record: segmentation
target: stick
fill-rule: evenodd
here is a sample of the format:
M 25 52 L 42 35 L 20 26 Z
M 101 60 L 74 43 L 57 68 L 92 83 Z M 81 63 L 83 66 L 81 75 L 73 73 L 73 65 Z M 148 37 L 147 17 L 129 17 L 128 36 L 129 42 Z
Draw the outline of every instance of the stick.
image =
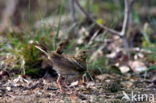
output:
M 126 30 L 128 27 L 130 12 L 132 11 L 130 11 L 132 7 L 132 5 L 133 5 L 135 0 L 133 0 L 129 3 L 131 4 L 129 4 L 128 0 L 124 0 L 125 4 L 124 18 L 123 23 L 122 30 L 119 32 L 113 29 L 107 27 L 101 24 L 98 24 L 94 18 L 87 12 L 85 11 L 83 7 L 82 7 L 78 1 L 79 0 L 74 0 L 75 2 L 75 3 L 79 9 L 83 14 L 85 17 L 89 19 L 102 28 L 111 33 L 117 35 L 121 37 L 125 35 L 126 31 Z
M 48 58 L 50 60 L 51 60 L 50 57 L 50 55 L 44 50 L 40 47 L 36 45 L 35 46 L 35 47 L 45 54 Z

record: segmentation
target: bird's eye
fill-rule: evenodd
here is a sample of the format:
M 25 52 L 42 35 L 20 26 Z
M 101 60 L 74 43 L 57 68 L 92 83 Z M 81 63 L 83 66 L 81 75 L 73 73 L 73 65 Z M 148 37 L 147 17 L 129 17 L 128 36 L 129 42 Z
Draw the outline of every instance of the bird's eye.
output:
M 86 51 L 84 51 L 81 53 L 86 53 Z

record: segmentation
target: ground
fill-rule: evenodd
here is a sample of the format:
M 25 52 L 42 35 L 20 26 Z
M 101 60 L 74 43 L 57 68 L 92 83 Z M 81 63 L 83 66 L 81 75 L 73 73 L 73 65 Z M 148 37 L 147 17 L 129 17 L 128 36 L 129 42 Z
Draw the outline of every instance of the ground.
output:
M 0 103 L 139 103 L 137 102 L 131 102 L 127 100 L 129 99 L 124 99 L 124 97 L 128 97 L 132 100 L 141 101 L 141 103 L 147 103 L 153 101 L 156 91 L 155 86 L 151 80 L 152 79 L 144 79 L 141 77 L 135 74 L 134 75 L 130 74 L 119 75 L 117 74 L 103 74 L 96 76 L 94 80 L 90 81 L 86 81 L 85 83 L 81 84 L 77 84 L 76 80 L 73 84 L 72 82 L 69 88 L 65 88 L 64 92 L 59 92 L 61 91 L 57 88 L 56 81 L 52 78 L 48 78 L 32 79 L 20 76 L 10 79 L 2 79 L 0 83 Z

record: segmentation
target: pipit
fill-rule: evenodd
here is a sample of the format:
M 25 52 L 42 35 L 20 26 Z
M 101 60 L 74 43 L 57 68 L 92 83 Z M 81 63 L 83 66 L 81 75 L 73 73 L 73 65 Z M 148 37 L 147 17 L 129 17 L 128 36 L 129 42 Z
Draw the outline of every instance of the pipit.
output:
M 61 83 L 60 81 L 63 76 L 66 79 L 64 80 L 71 81 L 76 80 L 80 78 L 81 78 L 86 70 L 86 55 L 85 53 L 87 52 L 83 51 L 80 51 L 79 53 L 74 56 L 61 55 L 56 52 L 52 52 L 50 55 L 50 58 L 49 59 L 54 70 L 58 73 L 58 77 L 57 82 L 60 89 L 62 90 L 60 83 Z
M 48 57 L 50 64 L 57 73 L 58 75 L 57 82 L 58 86 L 62 92 L 63 90 L 61 84 L 61 79 L 64 78 L 66 79 L 64 80 L 70 81 L 77 80 L 81 78 L 87 69 L 86 68 L 86 57 L 87 59 L 86 51 L 84 50 L 80 50 L 79 52 L 72 56 L 70 55 L 66 55 L 62 54 L 62 50 L 63 48 L 60 49 L 60 47 L 55 51 L 53 51 L 50 53 L 45 52 L 44 50 L 37 46 L 35 47 L 37 48 L 46 54 Z

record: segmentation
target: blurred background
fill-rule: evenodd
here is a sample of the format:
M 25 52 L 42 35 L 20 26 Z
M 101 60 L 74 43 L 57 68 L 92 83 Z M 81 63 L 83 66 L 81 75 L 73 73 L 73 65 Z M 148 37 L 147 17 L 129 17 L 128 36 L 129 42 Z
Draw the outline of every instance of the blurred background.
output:
M 51 18 L 51 21 L 55 21 L 59 14 L 59 9 L 62 8 L 61 15 L 63 16 L 65 15 L 70 17 L 68 18 L 67 16 L 66 20 L 63 20 L 63 22 L 78 18 L 79 23 L 81 19 L 85 19 L 85 17 L 83 17 L 82 11 L 77 7 L 75 3 L 72 2 L 75 0 L 65 0 L 67 1 L 60 0 L 54 1 L 56 0 L 43 0 L 45 1 L 37 0 L 0 0 L 0 7 L 1 23 L 7 22 L 8 23 L 4 25 L 22 26 L 34 24 L 37 22 L 41 21 L 42 19 L 46 20 Z M 82 7 L 84 7 L 87 12 L 93 16 L 97 18 L 102 18 L 106 25 L 114 26 L 118 24 L 119 25 L 123 18 L 124 5 L 124 1 L 122 0 L 88 0 L 82 1 L 84 0 L 79 0 L 80 3 Z M 131 22 L 140 24 L 142 23 L 143 24 L 147 22 L 152 25 L 153 29 L 155 26 L 155 22 L 156 10 L 155 6 L 156 4 L 155 0 L 136 0 L 132 9 Z M 131 1 L 133 0 L 128 0 Z M 48 22 L 51 23 L 53 22 Z
M 129 49 L 136 49 L 134 50 L 128 50 L 128 53 L 123 50 L 124 46 L 124 40 L 118 36 L 113 35 L 100 25 L 103 25 L 118 32 L 122 31 L 125 12 L 124 13 L 125 7 L 124 0 L 0 0 L 0 49 L 1 69 L 11 70 L 9 68 L 15 69 L 21 73 L 27 73 L 34 72 L 38 75 L 40 75 L 35 72 L 41 69 L 37 69 L 39 68 L 43 69 L 41 65 L 44 59 L 40 57 L 41 52 L 34 48 L 34 44 L 42 45 L 44 49 L 48 51 L 56 50 L 57 47 L 60 41 L 69 40 L 70 42 L 64 52 L 67 53 L 72 54 L 80 49 L 90 49 L 90 57 L 88 60 L 90 63 L 89 67 L 98 70 L 107 71 L 107 69 L 111 70 L 115 67 L 115 71 L 124 72 L 132 71 L 137 72 L 141 72 L 135 68 L 138 67 L 129 67 L 129 61 L 134 60 L 141 62 L 141 66 L 143 63 L 143 71 L 150 68 L 155 68 L 156 53 L 155 55 L 156 47 L 156 0 L 128 0 L 130 8 L 128 24 L 125 35 L 127 44 Z M 122 71 L 121 65 L 126 65 L 127 71 Z M 141 51 L 142 48 L 145 49 L 145 53 Z M 150 53 L 148 54 L 146 50 L 150 50 Z

